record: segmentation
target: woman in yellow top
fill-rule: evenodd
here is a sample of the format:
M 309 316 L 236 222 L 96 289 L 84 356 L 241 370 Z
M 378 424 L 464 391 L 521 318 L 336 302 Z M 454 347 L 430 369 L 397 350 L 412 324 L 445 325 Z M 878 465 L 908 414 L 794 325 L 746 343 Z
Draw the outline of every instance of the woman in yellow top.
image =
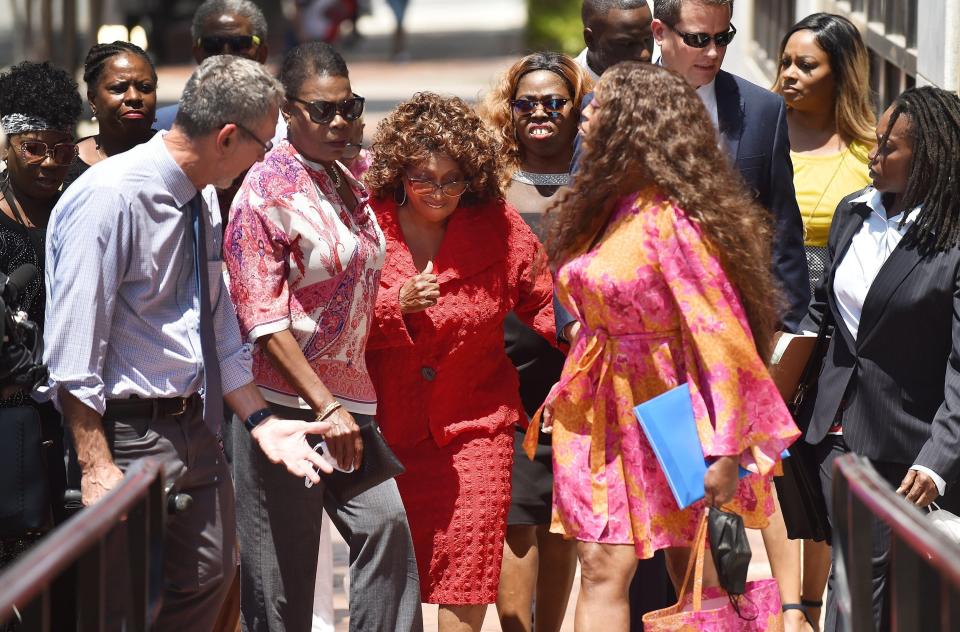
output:
M 788 130 L 794 171 L 794 184 L 805 231 L 804 237 L 812 289 L 822 276 L 828 231 L 837 205 L 843 197 L 869 184 L 868 155 L 874 143 L 875 114 L 869 87 L 869 63 L 866 49 L 857 28 L 843 16 L 816 12 L 793 26 L 782 39 L 778 77 L 773 90 L 782 95 L 786 101 Z
M 875 116 L 869 86 L 869 63 L 866 49 L 857 28 L 845 17 L 817 12 L 801 20 L 788 31 L 781 42 L 779 71 L 774 91 L 782 95 L 787 105 L 787 119 L 797 201 L 802 216 L 811 290 L 823 277 L 828 232 L 838 203 L 844 196 L 861 189 L 871 182 L 868 166 L 868 155 L 874 145 Z M 830 567 L 829 544 L 804 540 L 802 583 L 801 587 L 799 542 L 790 541 L 789 559 L 781 559 L 786 571 L 795 576 L 794 582 L 784 582 L 784 573 L 777 573 L 784 599 L 787 629 L 818 629 L 822 597 Z M 787 608 L 799 608 L 786 593 L 801 597 L 802 610 L 809 624 L 796 628 L 797 621 L 786 612 Z

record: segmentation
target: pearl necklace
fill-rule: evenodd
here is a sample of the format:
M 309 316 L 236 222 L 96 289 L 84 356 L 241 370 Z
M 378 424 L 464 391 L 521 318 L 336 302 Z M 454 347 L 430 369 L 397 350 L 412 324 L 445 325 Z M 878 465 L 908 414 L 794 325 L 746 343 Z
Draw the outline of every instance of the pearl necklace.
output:
M 570 174 L 566 173 L 546 174 L 529 172 L 518 168 L 512 175 L 512 179 L 521 183 L 536 186 L 565 186 L 569 184 L 570 180 Z

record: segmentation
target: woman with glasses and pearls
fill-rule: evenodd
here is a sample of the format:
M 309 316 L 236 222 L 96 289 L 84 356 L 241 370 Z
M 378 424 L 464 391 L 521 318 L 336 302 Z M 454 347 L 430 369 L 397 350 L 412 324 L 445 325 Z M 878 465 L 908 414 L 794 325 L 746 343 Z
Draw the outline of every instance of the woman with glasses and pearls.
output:
M 59 198 L 62 182 L 77 153 L 73 130 L 82 110 L 76 84 L 67 72 L 45 63 L 22 62 L 0 77 L 0 124 L 6 136 L 4 147 L 6 168 L 0 175 L 0 273 L 8 275 L 27 263 L 37 267 L 38 273 L 19 294 L 18 304 L 6 307 L 23 310 L 38 327 L 43 328 L 45 296 L 44 273 L 46 227 L 52 210 Z M 62 454 L 62 431 L 59 415 L 51 403 L 37 404 L 23 391 L 0 398 L 0 419 L 4 408 L 31 405 L 39 411 L 44 439 L 54 442 L 48 460 L 48 472 L 54 517 L 62 520 L 62 498 L 65 482 Z M 21 538 L 0 539 L 0 565 L 6 564 L 34 540 L 35 536 L 25 535 Z M 6 441 L 10 438 L 0 434 L 0 440 Z
M 143 49 L 129 42 L 118 41 L 111 43 L 94 45 L 89 51 L 85 60 L 83 77 L 87 87 L 87 98 L 92 112 L 98 123 L 98 134 L 78 140 L 79 154 L 71 167 L 63 185 L 68 186 L 92 165 L 113 155 L 124 152 L 150 139 L 155 132 L 152 128 L 156 113 L 157 74 L 152 61 Z
M 378 416 L 385 437 L 407 469 L 397 480 L 409 517 L 420 572 L 423 602 L 440 604 L 438 625 L 441 632 L 479 630 L 488 604 L 497 599 L 510 490 L 514 427 L 525 418 L 516 373 L 503 347 L 503 325 L 509 311 L 549 342 L 555 340 L 551 279 L 541 244 L 517 212 L 504 201 L 500 183 L 500 147 L 477 115 L 463 100 L 422 93 L 402 104 L 380 123 L 373 144 L 374 160 L 366 178 L 388 246 L 366 358 L 381 403 Z
M 500 142 L 507 182 L 506 199 L 541 239 L 544 214 L 570 180 L 569 170 L 579 118 L 579 104 L 592 84 L 573 60 L 559 53 L 545 52 L 528 55 L 513 65 L 485 101 L 484 119 Z M 535 602 L 537 630 L 547 632 L 560 629 L 576 569 L 575 543 L 550 532 L 553 478 L 550 434 L 541 435 L 534 460 L 528 459 L 522 448 L 524 430 L 518 425 L 515 430 L 510 508 L 497 606 L 504 631 L 532 631 L 532 607 Z M 565 356 L 510 313 L 505 322 L 505 341 L 508 354 L 519 374 L 521 398 L 527 418 L 533 416 L 560 375 Z
M 253 376 L 272 409 L 293 418 L 329 420 L 334 428 L 323 437 L 331 456 L 344 471 L 359 467 L 364 457 L 359 425 L 373 424 L 378 410 L 377 396 L 363 357 L 373 315 L 385 245 L 365 189 L 340 162 L 349 141 L 352 124 L 363 112 L 364 99 L 352 93 L 346 62 L 326 43 L 308 43 L 292 49 L 283 60 L 280 76 L 288 98 L 282 109 L 289 135 L 249 170 L 234 200 L 224 240 L 224 255 L 241 330 L 254 345 Z M 324 507 L 350 547 L 351 572 L 350 629 L 410 631 L 422 629 L 417 578 L 409 527 L 396 485 L 392 478 L 346 501 L 339 501 L 327 481 L 309 488 L 262 458 L 246 432 L 234 432 L 232 440 L 238 528 L 241 544 L 241 609 L 245 630 L 310 630 L 319 539 Z

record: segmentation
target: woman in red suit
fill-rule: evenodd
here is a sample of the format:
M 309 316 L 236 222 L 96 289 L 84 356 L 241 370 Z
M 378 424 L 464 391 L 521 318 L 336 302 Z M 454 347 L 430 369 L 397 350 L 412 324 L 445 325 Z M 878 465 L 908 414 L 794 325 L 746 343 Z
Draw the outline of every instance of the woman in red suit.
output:
M 511 310 L 547 340 L 554 340 L 551 279 L 542 247 L 517 212 L 503 201 L 497 145 L 476 114 L 461 100 L 422 92 L 400 106 L 380 124 L 373 145 L 374 160 L 367 175 L 373 206 L 387 243 L 373 326 L 367 348 L 367 362 L 379 399 L 378 420 L 385 437 L 407 469 L 396 481 L 408 513 L 421 579 L 422 600 L 439 604 L 439 631 L 479 630 L 487 605 L 496 599 L 509 501 L 514 425 L 525 418 L 518 391 L 518 377 L 503 347 L 503 321 Z

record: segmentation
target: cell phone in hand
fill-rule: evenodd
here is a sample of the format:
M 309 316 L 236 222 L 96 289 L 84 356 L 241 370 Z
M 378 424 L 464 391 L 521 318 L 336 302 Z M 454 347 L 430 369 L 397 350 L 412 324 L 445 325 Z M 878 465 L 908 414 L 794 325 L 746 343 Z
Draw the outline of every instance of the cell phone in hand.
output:
M 330 452 L 324 439 L 314 446 L 313 450 L 317 451 L 326 462 L 331 465 L 334 470 L 346 473 L 354 472 L 352 463 L 349 468 L 345 469 L 340 466 L 337 461 Z M 304 483 L 306 488 L 311 488 L 313 484 L 309 477 L 305 477 Z M 322 475 L 318 467 L 315 471 L 318 475 Z

